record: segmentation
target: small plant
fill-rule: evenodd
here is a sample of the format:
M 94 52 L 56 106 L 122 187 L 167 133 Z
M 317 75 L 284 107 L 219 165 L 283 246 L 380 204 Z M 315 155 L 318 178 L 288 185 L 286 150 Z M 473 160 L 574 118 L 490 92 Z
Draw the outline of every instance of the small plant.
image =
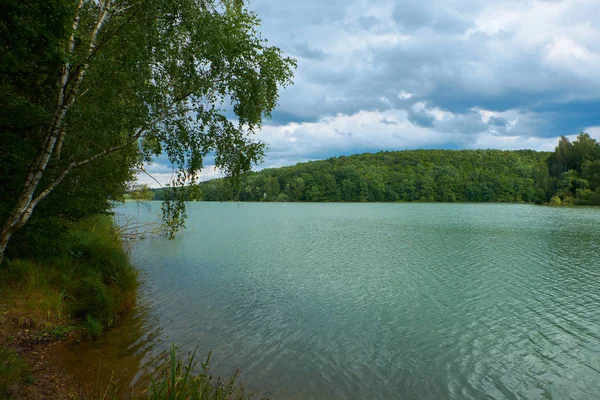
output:
M 71 332 L 76 330 L 77 328 L 76 326 L 72 325 L 60 325 L 53 327 L 53 328 L 49 333 L 53 339 L 61 340 L 66 338 Z
M 86 320 L 84 324 L 84 328 L 89 340 L 95 339 L 99 337 L 103 330 L 102 322 L 96 319 L 88 314 Z

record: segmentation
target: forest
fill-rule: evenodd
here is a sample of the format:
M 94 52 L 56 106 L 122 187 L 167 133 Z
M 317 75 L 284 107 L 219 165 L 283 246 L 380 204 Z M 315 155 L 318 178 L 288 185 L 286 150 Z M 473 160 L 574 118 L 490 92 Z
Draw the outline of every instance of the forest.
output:
M 600 205 L 600 144 L 587 133 L 582 133 L 572 142 L 562 136 L 554 152 L 538 152 L 530 150 L 505 151 L 499 150 L 425 150 L 389 151 L 331 158 L 326 160 L 302 163 L 288 167 L 268 169 L 248 173 L 237 180 L 223 178 L 202 182 L 198 185 L 199 193 L 189 199 L 201 198 L 206 201 L 270 201 L 351 202 L 524 202 L 547 203 L 553 205 Z M 164 190 L 155 190 L 154 199 L 165 197 Z

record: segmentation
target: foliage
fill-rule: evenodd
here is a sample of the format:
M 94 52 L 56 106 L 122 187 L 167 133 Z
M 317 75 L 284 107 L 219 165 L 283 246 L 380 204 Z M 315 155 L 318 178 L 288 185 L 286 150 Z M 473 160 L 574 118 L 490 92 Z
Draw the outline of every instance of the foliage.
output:
M 149 189 L 153 194 L 153 200 L 158 200 L 163 201 L 168 199 L 172 199 L 178 197 L 184 201 L 196 201 L 202 199 L 202 192 L 199 186 L 195 185 L 190 186 L 186 186 L 182 188 L 177 188 L 169 187 L 158 189 Z
M 238 200 L 245 201 L 379 201 L 383 202 L 406 201 L 425 201 L 522 202 L 543 201 L 545 197 L 544 179 L 547 175 L 546 161 L 550 153 L 530 151 L 468 150 L 457 151 L 443 150 L 417 150 L 411 151 L 369 153 L 298 164 L 296 166 L 265 170 L 245 175 L 236 186 L 228 179 L 211 180 L 199 184 L 204 200 L 213 201 Z
M 575 204 L 582 205 L 600 205 L 600 144 L 587 133 L 580 133 L 575 141 L 571 143 L 564 135 L 560 140 L 555 150 L 547 160 L 550 177 L 548 182 L 549 191 L 552 195 L 550 199 L 550 205 L 571 205 Z
M 244 201 L 375 201 L 386 202 L 403 201 L 478 202 L 525 202 L 548 203 L 552 205 L 600 205 L 600 144 L 587 133 L 582 133 L 571 143 L 565 136 L 561 137 L 555 151 L 550 153 L 527 150 L 511 151 L 489 150 L 425 150 L 370 153 L 297 164 L 296 166 L 265 170 L 247 174 L 234 185 L 230 179 L 216 179 L 198 184 L 204 200 L 211 201 L 239 200 Z
M 154 194 L 146 184 L 142 184 L 140 185 L 133 185 L 129 188 L 128 192 L 125 196 L 126 199 L 139 200 L 154 200 Z
M 558 206 L 562 205 L 562 201 L 560 197 L 556 195 L 551 198 L 549 203 L 548 204 L 548 205 L 553 206 Z

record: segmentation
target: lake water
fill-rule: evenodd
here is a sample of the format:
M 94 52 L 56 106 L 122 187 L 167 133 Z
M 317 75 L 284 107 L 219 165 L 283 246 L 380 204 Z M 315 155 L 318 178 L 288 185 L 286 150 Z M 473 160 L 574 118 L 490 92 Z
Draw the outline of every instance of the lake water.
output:
M 216 375 L 230 375 L 238 366 L 248 387 L 275 399 L 444 399 L 448 398 L 499 399 L 599 399 L 600 395 L 600 208 L 558 208 L 509 204 L 392 204 L 190 203 L 188 229 L 174 240 L 148 239 L 133 243 L 131 255 L 145 276 L 140 299 L 145 321 L 139 337 L 124 344 L 130 353 L 144 353 L 147 360 L 174 342 L 187 352 L 197 346 L 200 355 L 212 350 L 212 368 Z M 146 219 L 156 216 L 161 203 L 151 202 L 148 207 L 127 203 L 116 211 Z M 122 333 L 112 334 L 105 340 L 117 342 Z

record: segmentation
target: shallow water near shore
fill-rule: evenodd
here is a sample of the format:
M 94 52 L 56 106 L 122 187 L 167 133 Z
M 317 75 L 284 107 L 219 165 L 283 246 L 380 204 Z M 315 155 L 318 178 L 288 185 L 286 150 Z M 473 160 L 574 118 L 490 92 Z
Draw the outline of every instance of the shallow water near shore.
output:
M 159 358 L 173 341 L 185 352 L 197 348 L 201 359 L 211 350 L 214 375 L 228 376 L 241 366 L 241 379 L 253 391 L 278 399 L 345 399 L 544 398 L 594 399 L 600 390 L 600 208 L 557 208 L 512 204 L 400 204 L 190 203 L 187 230 L 172 242 L 158 237 L 131 243 L 131 256 L 144 275 L 137 312 L 128 323 L 108 333 L 97 346 L 96 358 L 109 358 L 103 363 L 128 365 L 129 374 L 121 372 L 122 382 L 139 379 L 138 369 Z M 149 202 L 142 206 L 129 202 L 115 211 L 144 220 L 157 219 L 160 202 Z M 79 345 L 79 360 L 87 359 L 85 348 Z

